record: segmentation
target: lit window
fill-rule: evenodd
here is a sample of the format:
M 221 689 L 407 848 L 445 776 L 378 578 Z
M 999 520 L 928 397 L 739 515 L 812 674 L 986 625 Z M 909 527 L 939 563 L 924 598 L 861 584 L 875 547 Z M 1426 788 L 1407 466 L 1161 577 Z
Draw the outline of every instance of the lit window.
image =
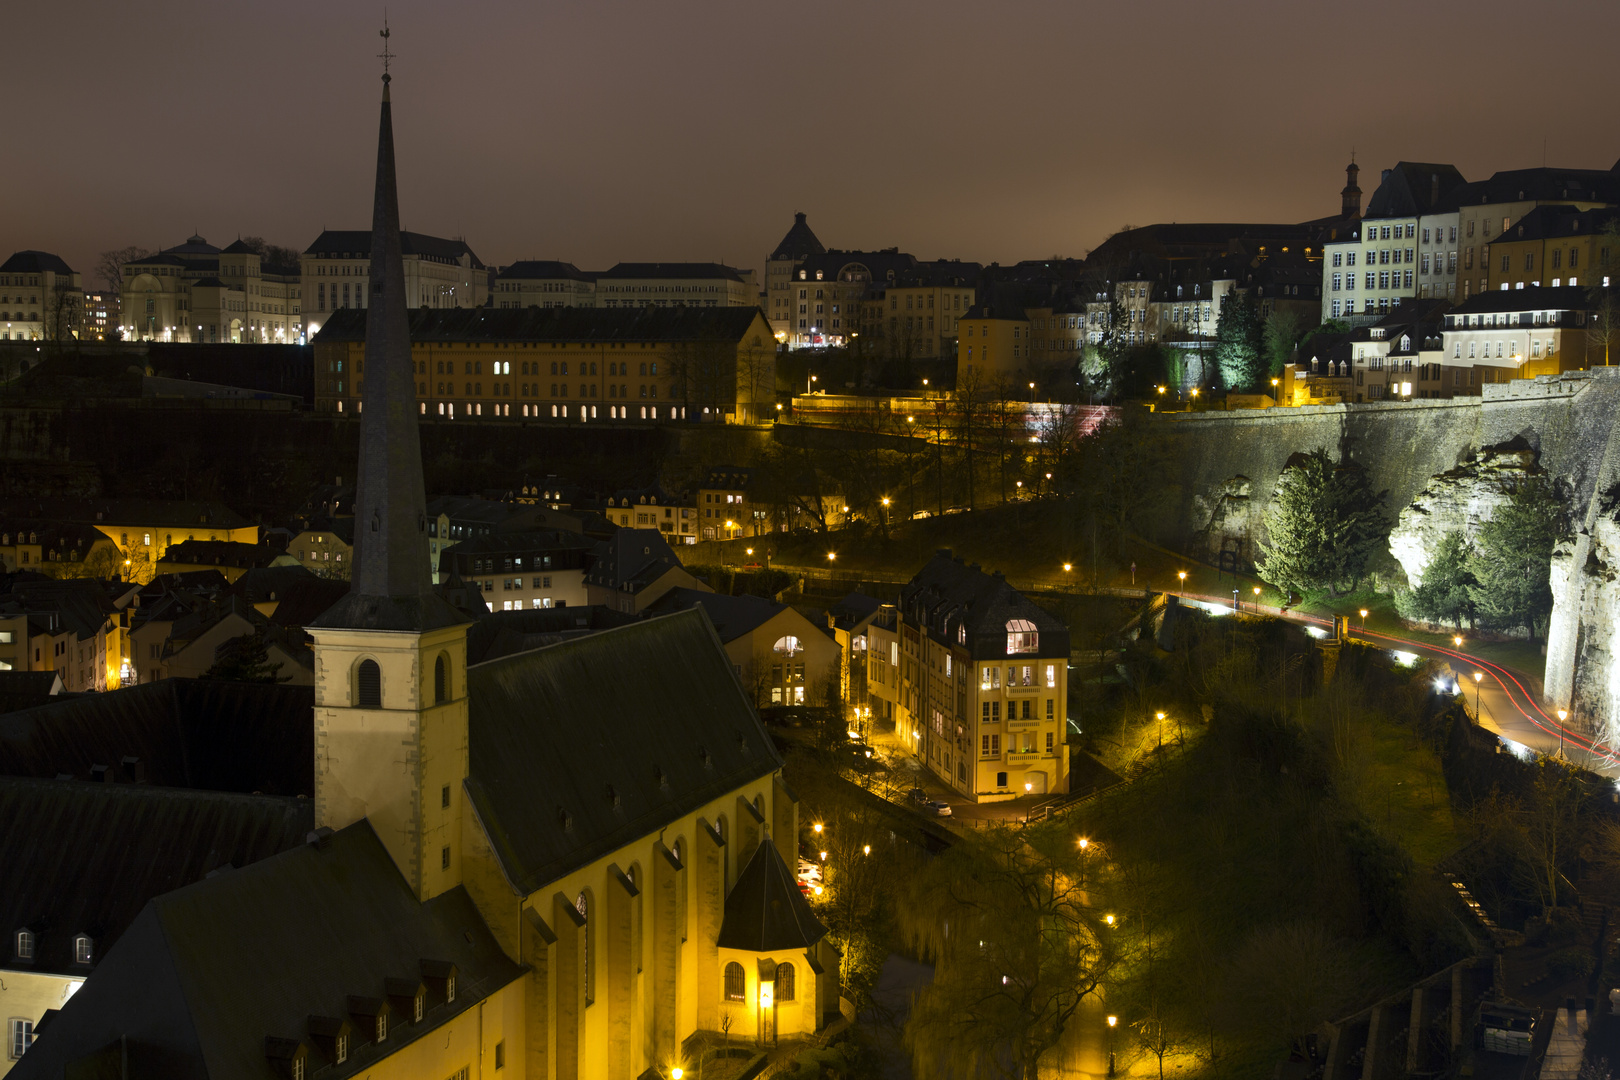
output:
M 1008 654 L 1034 652 L 1038 650 L 1038 633 L 1033 623 L 1024 619 L 1013 619 L 1006 622 L 1007 642 L 1007 650 Z
M 88 964 L 92 962 L 93 956 L 92 940 L 88 935 L 80 934 L 75 936 L 73 941 L 74 953 L 74 962 L 80 964 Z
M 745 1000 L 746 986 L 746 979 L 743 967 L 738 962 L 728 962 L 724 971 L 724 999 L 730 1001 L 741 1002 Z
M 33 933 L 26 929 L 16 931 L 15 940 L 15 955 L 17 960 L 33 960 L 35 955 L 35 938 Z

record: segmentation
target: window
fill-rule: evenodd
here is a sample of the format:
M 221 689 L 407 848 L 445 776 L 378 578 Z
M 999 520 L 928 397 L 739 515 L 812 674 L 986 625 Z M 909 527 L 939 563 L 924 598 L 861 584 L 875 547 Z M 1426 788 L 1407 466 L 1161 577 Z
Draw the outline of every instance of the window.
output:
M 31 1045 L 33 1040 L 34 1022 L 28 1019 L 20 1018 L 14 1018 L 10 1020 L 9 1055 L 12 1060 L 20 1059 Z
M 77 934 L 73 940 L 74 962 L 78 964 L 90 964 L 93 959 L 93 949 L 92 940 L 87 934 Z
M 376 1016 L 375 1031 L 375 1041 L 379 1043 L 386 1041 L 387 1035 L 387 1016 L 386 1012 L 381 1012 Z
M 380 694 L 380 667 L 374 660 L 366 659 L 358 666 L 356 678 L 356 708 L 377 709 L 381 707 Z
M 780 638 L 773 644 L 773 653 L 791 656 L 803 650 L 797 636 L 788 635 Z
M 450 786 L 447 784 L 442 786 L 441 793 L 441 808 L 450 808 Z
M 505 1067 L 505 1049 L 504 1040 L 496 1042 L 494 1055 L 495 1059 L 495 1068 L 499 1070 Z
M 1007 650 L 1008 654 L 1034 652 L 1038 650 L 1038 633 L 1033 623 L 1023 619 L 1013 619 L 1006 622 L 1007 642 Z
M 775 1001 L 794 1001 L 796 997 L 796 972 L 792 963 L 782 963 L 777 966 L 775 977 Z
M 451 862 L 451 850 L 449 846 L 444 846 L 441 850 L 441 870 L 449 870 Z
M 348 1046 L 348 1036 L 347 1032 L 341 1032 L 334 1038 L 334 1062 L 338 1064 L 346 1063 Z
M 35 938 L 33 933 L 26 929 L 21 929 L 16 932 L 14 939 L 14 954 L 16 959 L 23 961 L 33 960 L 35 956 Z
M 745 1001 L 746 982 L 744 970 L 740 964 L 734 961 L 728 963 L 724 970 L 724 1000 L 740 1002 Z

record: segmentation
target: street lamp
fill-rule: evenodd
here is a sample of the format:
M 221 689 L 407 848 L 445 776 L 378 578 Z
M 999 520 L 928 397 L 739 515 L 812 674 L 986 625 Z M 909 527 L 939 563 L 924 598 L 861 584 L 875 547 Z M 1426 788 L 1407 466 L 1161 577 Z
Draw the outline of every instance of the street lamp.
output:
M 1560 741 L 1559 754 L 1561 760 L 1564 756 L 1564 734 L 1565 732 L 1564 723 L 1568 715 L 1567 710 L 1561 709 L 1556 711 L 1559 721 L 1559 731 Z
M 1066 573 L 1072 571 L 1072 563 L 1065 562 L 1063 565 L 1063 569 Z
M 1240 590 L 1236 587 L 1232 589 L 1234 601 L 1234 613 L 1239 612 L 1239 594 Z
M 1182 593 L 1185 595 L 1185 580 L 1187 576 L 1186 571 L 1179 571 L 1178 576 Z
M 1109 1033 L 1109 1043 L 1107 1076 L 1115 1075 L 1114 1029 L 1116 1028 L 1118 1019 L 1116 1015 L 1108 1015 L 1107 1022 Z
M 889 514 L 888 512 L 891 502 L 890 498 L 886 496 L 880 500 L 884 511 L 884 519 L 885 529 L 889 524 Z
M 1078 839 L 1078 845 L 1081 855 L 1081 878 L 1080 882 L 1081 888 L 1084 888 L 1085 882 L 1085 859 L 1089 845 L 1089 840 L 1085 836 Z
M 1463 641 L 1462 637 L 1458 634 L 1453 636 L 1454 647 L 1460 649 L 1462 645 Z
M 1472 674 L 1476 682 L 1476 722 L 1478 722 L 1480 715 L 1480 688 L 1483 677 L 1483 672 L 1476 671 Z
M 828 561 L 831 562 L 836 560 L 836 552 L 829 551 L 827 554 Z
M 1366 618 L 1369 613 L 1368 609 L 1362 608 L 1360 611 L 1362 626 L 1363 637 L 1365 638 L 1366 634 L 1365 627 L 1365 622 Z
M 1254 603 L 1254 609 L 1256 613 L 1258 613 L 1259 607 L 1259 598 L 1262 590 L 1260 586 L 1253 586 L 1253 593 L 1255 598 Z

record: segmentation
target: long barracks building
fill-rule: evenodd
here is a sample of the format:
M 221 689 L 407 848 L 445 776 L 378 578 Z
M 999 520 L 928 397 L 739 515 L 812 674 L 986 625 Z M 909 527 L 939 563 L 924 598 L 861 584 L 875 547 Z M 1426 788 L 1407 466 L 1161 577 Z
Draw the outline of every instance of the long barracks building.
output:
M 759 308 L 641 308 L 632 310 L 530 307 L 526 309 L 414 309 L 408 314 L 419 414 L 448 420 L 489 419 L 571 422 L 676 421 L 758 422 L 771 409 L 775 394 L 775 338 Z M 316 409 L 348 413 L 358 410 L 364 383 L 365 309 L 334 311 L 315 340 Z

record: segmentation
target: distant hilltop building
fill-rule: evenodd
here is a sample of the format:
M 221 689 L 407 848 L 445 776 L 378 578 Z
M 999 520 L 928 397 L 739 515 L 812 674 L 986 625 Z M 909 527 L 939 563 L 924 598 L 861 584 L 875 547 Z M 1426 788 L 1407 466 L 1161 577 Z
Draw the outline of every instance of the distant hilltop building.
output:
M 603 272 L 586 272 L 567 262 L 532 260 L 507 265 L 496 275 L 494 307 L 506 309 L 576 307 L 587 308 L 758 307 L 759 293 L 753 270 L 733 268 L 722 263 L 684 262 L 622 262 Z
M 124 264 L 120 294 L 121 329 L 124 339 L 179 342 L 296 344 L 300 339 L 300 278 L 297 266 L 266 265 L 259 253 L 238 240 L 223 250 L 208 243 L 204 237 L 195 234 L 184 243 Z
M 0 341 L 30 341 L 64 339 L 78 336 L 82 327 L 84 299 L 81 275 L 69 267 L 59 256 L 46 252 L 26 250 L 14 253 L 0 267 Z

